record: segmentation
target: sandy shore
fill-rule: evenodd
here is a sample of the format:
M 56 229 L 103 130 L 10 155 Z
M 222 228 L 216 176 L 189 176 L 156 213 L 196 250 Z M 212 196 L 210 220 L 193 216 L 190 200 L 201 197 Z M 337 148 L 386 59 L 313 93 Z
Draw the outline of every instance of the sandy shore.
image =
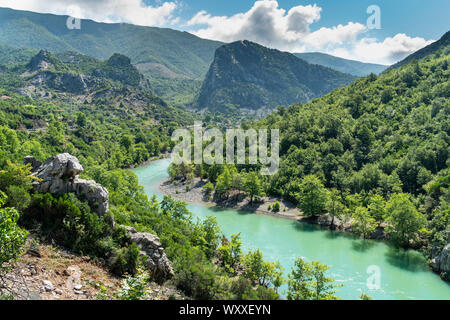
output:
M 159 188 L 161 192 L 183 201 L 188 202 L 220 207 L 273 216 L 275 217 L 299 221 L 305 219 L 301 215 L 301 211 L 294 205 L 284 200 L 268 197 L 264 197 L 258 202 L 250 203 L 243 193 L 238 193 L 236 192 L 230 195 L 228 199 L 221 200 L 217 199 L 210 199 L 206 196 L 202 186 L 207 182 L 196 179 L 192 185 L 187 189 L 185 183 L 172 184 L 169 180 L 164 181 Z M 278 201 L 281 206 L 279 213 L 268 209 L 269 207 Z

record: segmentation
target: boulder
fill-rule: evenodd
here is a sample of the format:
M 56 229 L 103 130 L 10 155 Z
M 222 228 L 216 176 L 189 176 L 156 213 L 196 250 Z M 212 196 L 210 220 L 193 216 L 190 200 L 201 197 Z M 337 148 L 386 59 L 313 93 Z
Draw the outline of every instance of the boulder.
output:
M 35 159 L 29 156 L 25 158 L 24 162 L 32 165 L 34 169 L 33 175 L 40 180 L 33 183 L 34 191 L 40 193 L 50 193 L 56 195 L 60 195 L 68 193 L 74 193 L 80 200 L 88 202 L 92 209 L 100 215 L 104 215 L 109 209 L 109 194 L 107 189 L 93 181 L 79 179 L 78 177 L 84 170 L 77 158 L 67 153 L 64 153 L 50 158 L 41 164 Z
M 150 271 L 152 278 L 157 282 L 161 283 L 172 278 L 174 273 L 169 260 L 166 255 L 162 246 L 160 240 L 157 236 L 147 233 L 142 233 L 131 227 L 125 227 L 126 230 L 131 242 L 136 243 L 140 249 L 140 255 L 144 258 L 147 269 Z

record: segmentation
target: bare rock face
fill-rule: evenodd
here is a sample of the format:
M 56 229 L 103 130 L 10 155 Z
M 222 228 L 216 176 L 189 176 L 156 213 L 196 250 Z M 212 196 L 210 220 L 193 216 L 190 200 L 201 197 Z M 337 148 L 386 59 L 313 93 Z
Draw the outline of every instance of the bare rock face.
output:
M 439 255 L 432 259 L 431 264 L 431 268 L 432 266 L 433 270 L 441 274 L 444 278 L 448 278 L 450 275 L 450 244 L 447 244 L 446 246 Z
M 154 235 L 147 233 L 143 233 L 137 232 L 135 228 L 129 227 L 125 227 L 127 233 L 130 238 L 131 242 L 136 243 L 141 251 L 141 255 L 145 260 L 147 269 L 151 272 L 152 278 L 157 282 L 161 283 L 172 278 L 174 275 L 174 273 L 169 260 L 166 255 L 158 237 Z
M 35 159 L 31 157 L 26 157 L 24 163 L 30 163 L 33 167 L 33 175 L 40 179 L 33 184 L 35 192 L 42 193 L 50 193 L 56 195 L 61 195 L 67 193 L 74 193 L 80 200 L 88 202 L 92 209 L 100 215 L 104 215 L 109 209 L 109 194 L 107 189 L 94 181 L 89 181 L 77 178 L 84 170 L 77 158 L 67 153 L 64 153 L 48 159 L 42 164 L 38 166 L 39 162 Z

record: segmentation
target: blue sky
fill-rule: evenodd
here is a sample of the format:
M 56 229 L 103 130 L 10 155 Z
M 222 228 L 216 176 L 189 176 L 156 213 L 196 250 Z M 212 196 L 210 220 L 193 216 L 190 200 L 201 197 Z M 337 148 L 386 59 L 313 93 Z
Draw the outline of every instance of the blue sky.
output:
M 438 39 L 450 28 L 450 20 L 447 15 L 450 10 L 450 0 L 318 0 L 314 1 L 272 0 L 251 1 L 247 0 L 104 0 L 0 0 L 0 6 L 30 11 L 69 15 L 108 23 L 125 22 L 147 26 L 167 27 L 190 32 L 203 38 L 229 42 L 246 39 L 257 42 L 263 45 L 285 51 L 296 52 L 319 51 L 346 58 L 375 63 L 391 64 Z M 377 5 L 380 9 L 381 30 L 368 28 L 367 20 L 370 15 L 365 12 L 370 5 Z
M 313 25 L 312 29 L 348 23 L 348 21 L 365 22 L 367 19 L 366 9 L 371 5 L 375 4 L 380 7 L 382 15 L 382 29 L 376 31 L 375 36 L 383 37 L 392 36 L 398 33 L 405 33 L 411 36 L 418 37 L 423 37 L 427 39 L 437 39 L 450 29 L 450 1 L 446 0 L 336 0 L 318 0 L 314 1 L 294 0 L 278 0 L 279 6 L 287 9 L 300 5 L 316 4 L 323 8 L 322 19 Z M 189 19 L 199 11 L 204 10 L 214 15 L 231 15 L 248 10 L 254 2 L 253 0 L 185 0 L 183 10 L 180 12 L 183 19 Z M 151 0 L 146 2 L 155 4 L 156 0 Z

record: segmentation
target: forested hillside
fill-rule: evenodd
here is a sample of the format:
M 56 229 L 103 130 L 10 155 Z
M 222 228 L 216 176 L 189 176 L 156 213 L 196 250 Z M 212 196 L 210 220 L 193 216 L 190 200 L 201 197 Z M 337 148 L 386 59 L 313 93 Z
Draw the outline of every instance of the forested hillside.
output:
M 391 68 L 398 68 L 411 62 L 414 60 L 420 60 L 424 58 L 438 50 L 449 46 L 450 44 L 450 31 L 442 35 L 441 39 L 422 49 L 414 53 L 390 67 Z
M 219 167 L 213 166 L 193 167 L 192 171 L 175 167 L 171 169 L 172 177 L 191 173 L 207 178 L 216 185 L 208 186 L 209 192 L 215 190 L 216 196 L 227 197 L 234 190 L 245 190 L 249 196 L 250 201 L 265 194 L 281 197 L 289 200 L 301 208 L 306 216 L 319 216 L 327 212 L 336 223 L 336 227 L 347 228 L 347 224 L 351 224 L 351 229 L 365 237 L 371 237 L 376 228 L 382 228 L 385 236 L 398 246 L 421 248 L 429 258 L 436 257 L 449 242 L 449 183 L 450 85 L 449 74 L 450 50 L 448 45 L 437 49 L 419 62 L 415 60 L 400 68 L 387 71 L 379 76 L 371 75 L 305 104 L 296 104 L 287 108 L 281 107 L 263 120 L 246 123 L 243 128 L 271 128 L 280 130 L 281 138 L 280 154 L 281 158 L 280 170 L 273 176 L 266 177 L 258 176 L 259 168 L 252 165 Z
M 113 24 L 99 23 L 89 20 L 82 21 L 80 30 L 69 30 L 66 26 L 67 16 L 61 16 L 35 13 L 4 8 L 0 8 L 0 41 L 8 46 L 50 50 L 54 52 L 76 51 L 98 59 L 107 59 L 115 53 L 120 53 L 131 58 L 132 62 L 146 75 L 152 77 L 175 78 L 195 78 L 203 76 L 207 71 L 210 63 L 213 59 L 215 49 L 220 46 L 220 42 L 201 39 L 191 34 L 174 30 L 152 27 L 143 27 L 126 24 Z
M 127 300 L 143 299 L 146 295 L 145 289 L 149 282 L 169 280 L 156 278 L 147 270 L 139 248 L 131 239 L 129 232 L 123 226 L 135 227 L 138 231 L 158 235 L 173 269 L 174 273 L 169 285 L 175 287 L 187 297 L 195 299 L 279 299 L 277 288 L 283 283 L 280 266 L 263 260 L 259 251 L 242 254 L 240 235 L 220 241 L 220 231 L 214 217 L 198 222 L 186 208 L 186 204 L 167 197 L 161 203 L 147 198 L 134 173 L 125 169 L 163 155 L 174 147 L 170 137 L 174 129 L 192 123 L 193 117 L 183 110 L 170 107 L 152 93 L 128 58 L 122 55 L 115 55 L 104 62 L 71 52 L 56 55 L 43 50 L 26 62 L 5 67 L 0 74 L 0 237 L 3 246 L 0 252 L 0 280 L 10 270 L 15 260 L 22 254 L 29 233 L 33 243 L 51 244 L 80 255 L 87 256 L 113 275 L 124 277 L 121 292 L 110 292 L 98 282 L 104 296 Z M 109 191 L 109 211 L 103 214 L 96 212 L 87 201 L 77 197 L 75 193 L 55 194 L 38 192 L 33 184 L 39 180 L 32 173 L 32 166 L 23 164 L 25 156 L 31 156 L 41 162 L 62 153 L 71 153 L 80 161 L 71 172 L 82 172 L 82 177 L 95 180 L 90 182 L 61 174 L 56 184 L 84 183 Z M 83 86 L 74 86 L 74 79 L 78 79 Z M 3 296 L 0 290 L 0 299 L 16 297 Z M 70 156 L 60 155 L 60 160 Z M 63 81 L 69 76 L 71 81 Z

